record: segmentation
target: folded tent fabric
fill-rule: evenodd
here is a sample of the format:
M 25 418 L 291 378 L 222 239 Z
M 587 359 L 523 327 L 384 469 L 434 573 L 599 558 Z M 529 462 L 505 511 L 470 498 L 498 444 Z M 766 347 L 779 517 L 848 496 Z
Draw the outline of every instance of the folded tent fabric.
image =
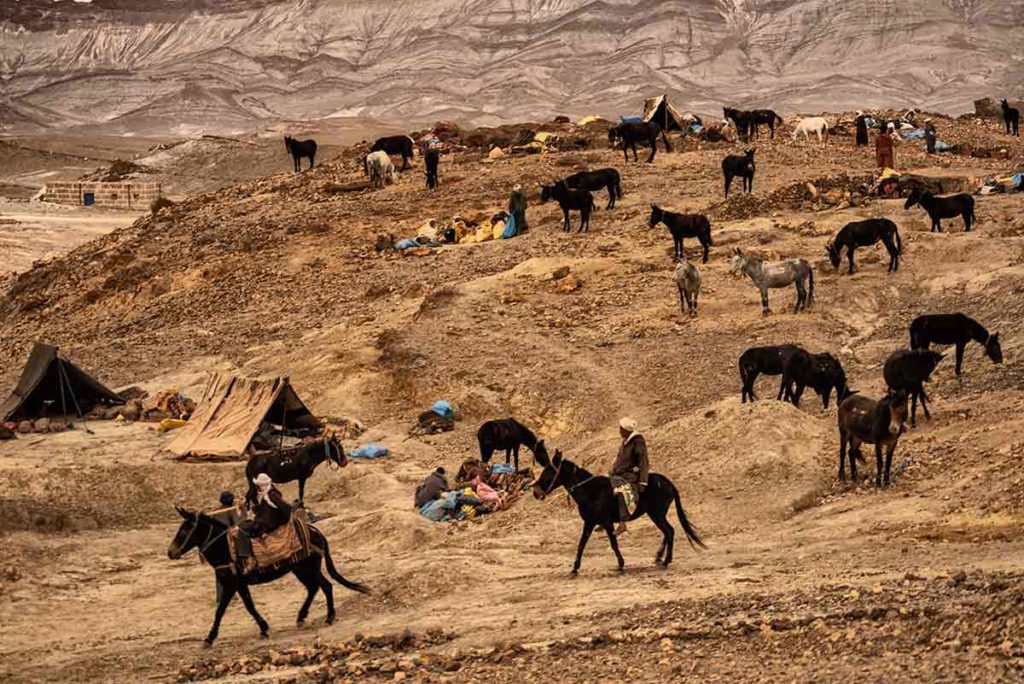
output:
M 348 455 L 352 458 L 363 459 L 374 459 L 384 457 L 390 453 L 387 447 L 379 443 L 370 443 L 353 449 Z

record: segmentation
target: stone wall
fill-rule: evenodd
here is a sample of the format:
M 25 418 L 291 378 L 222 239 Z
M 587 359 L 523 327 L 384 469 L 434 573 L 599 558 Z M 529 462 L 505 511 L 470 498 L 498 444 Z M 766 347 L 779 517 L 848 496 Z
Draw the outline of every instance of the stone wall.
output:
M 83 181 L 79 182 L 53 182 L 47 184 L 42 200 L 50 202 L 74 205 L 84 205 L 87 193 L 92 193 L 94 205 L 101 208 L 142 211 L 148 210 L 152 202 L 161 196 L 161 184 L 157 182 L 102 182 Z

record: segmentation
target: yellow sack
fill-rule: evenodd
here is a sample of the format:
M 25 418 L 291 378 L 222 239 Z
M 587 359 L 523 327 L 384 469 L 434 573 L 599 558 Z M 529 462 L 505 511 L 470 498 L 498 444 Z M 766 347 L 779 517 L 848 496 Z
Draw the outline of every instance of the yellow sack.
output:
M 492 235 L 494 240 L 500 240 L 504 231 L 505 227 L 505 221 L 497 221 L 492 228 Z
M 183 427 L 187 421 L 180 419 L 167 418 L 160 421 L 157 429 L 161 432 L 168 432 Z
M 476 231 L 475 238 L 475 242 L 482 242 L 494 239 L 493 238 L 493 233 L 489 228 L 485 227 L 481 227 Z

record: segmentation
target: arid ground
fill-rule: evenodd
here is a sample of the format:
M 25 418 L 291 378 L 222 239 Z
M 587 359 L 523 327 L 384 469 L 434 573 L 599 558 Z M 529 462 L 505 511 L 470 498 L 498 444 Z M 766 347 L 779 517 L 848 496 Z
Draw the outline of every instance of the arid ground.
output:
M 0 284 L 0 356 L 4 389 L 13 385 L 32 339 L 46 339 L 112 386 L 177 387 L 195 395 L 210 370 L 287 376 L 318 415 L 356 417 L 392 452 L 385 459 L 318 471 L 306 490 L 341 572 L 372 587 L 368 597 L 336 589 L 339 621 L 328 627 L 322 597 L 314 603 L 310 626 L 294 626 L 303 590 L 292 578 L 254 589 L 255 602 L 272 627 L 268 643 L 236 601 L 212 649 L 202 644 L 214 613 L 214 577 L 194 554 L 172 562 L 165 553 L 179 522 L 173 506 L 212 507 L 222 489 L 243 490 L 242 463 L 177 463 L 160 452 L 169 438 L 148 425 L 101 422 L 58 435 L 28 435 L 0 444 L 0 676 L 7 681 L 660 681 L 1020 681 L 1024 676 L 1024 318 L 1024 193 L 977 197 L 977 231 L 965 234 L 957 218 L 936 235 L 920 207 L 905 212 L 902 200 L 859 199 L 836 207 L 814 200 L 805 185 L 856 187 L 873 173 L 874 155 L 837 136 L 823 149 L 782 136 L 758 142 L 754 196 L 722 199 L 720 160 L 735 144 L 678 145 L 651 165 L 628 163 L 605 147 L 485 161 L 486 149 L 444 156 L 439 193 L 424 190 L 421 160 L 393 186 L 377 191 L 347 189 L 361 177 L 356 154 L 340 146 L 315 170 L 295 176 L 278 141 L 266 142 L 266 164 L 246 175 L 187 182 L 188 168 L 175 166 L 180 202 L 53 258 L 49 237 Z M 513 414 L 578 463 L 603 472 L 615 457 L 618 418 L 632 415 L 647 438 L 654 469 L 672 478 L 709 549 L 695 552 L 677 536 L 675 562 L 665 570 L 652 565 L 660 537 L 650 521 L 634 522 L 620 543 L 628 566 L 620 575 L 604 536 L 593 536 L 578 579 L 568 575 L 582 523 L 564 496 L 520 499 L 511 510 L 456 524 L 431 524 L 411 508 L 414 485 L 439 463 L 452 470 L 477 451 L 475 430 L 483 420 Z M 837 356 L 856 391 L 876 398 L 884 392 L 881 363 L 908 342 L 907 325 L 917 314 L 963 310 L 1000 334 L 1005 362 L 995 366 L 972 344 L 957 379 L 950 349 L 928 386 L 934 409 L 899 441 L 892 487 L 876 490 L 871 452 L 856 486 L 837 481 L 836 409 L 807 392 L 800 408 L 774 400 L 777 378 L 761 378 L 756 403 L 740 404 L 737 357 L 752 345 L 792 342 Z M 411 237 L 426 218 L 494 213 L 517 181 L 531 189 L 530 232 L 513 240 L 456 246 L 407 257 L 373 250 L 378 233 Z M 941 118 L 939 136 L 1007 150 L 1006 158 L 928 157 L 909 141 L 897 151 L 900 168 L 970 187 L 1024 163 L 1024 145 L 1001 135 L 993 123 Z M 696 318 L 680 313 L 668 231 L 646 226 L 652 201 L 671 209 L 708 212 L 715 241 Z M 625 193 L 615 210 L 595 212 L 590 234 L 562 233 L 557 206 L 539 203 L 538 184 L 580 168 L 619 167 Z M 735 246 L 769 257 L 806 257 L 815 267 L 815 305 L 792 315 L 793 289 L 771 292 L 772 315 L 762 317 L 756 288 L 727 270 Z M 899 272 L 888 275 L 882 246 L 858 250 L 858 273 L 836 272 L 826 260 L 824 244 L 845 222 L 877 215 L 898 223 L 905 251 Z M 406 437 L 418 413 L 441 397 L 457 403 L 462 414 L 455 431 L 431 437 Z M 567 265 L 579 288 L 559 287 L 550 274 Z M 1 213 L 19 214 L 28 204 L 8 199 Z M 700 261 L 696 241 L 686 240 L 687 257 Z M 225 141 L 224 156 L 249 147 Z

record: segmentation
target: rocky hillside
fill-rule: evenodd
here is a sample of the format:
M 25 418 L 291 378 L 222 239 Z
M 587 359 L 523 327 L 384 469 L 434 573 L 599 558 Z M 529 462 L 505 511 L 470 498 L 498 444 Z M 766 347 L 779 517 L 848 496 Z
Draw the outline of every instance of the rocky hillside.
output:
M 636 110 L 641 94 L 668 92 L 694 111 L 717 112 L 722 104 L 769 105 L 788 111 L 911 105 L 933 110 L 961 111 L 982 95 L 1019 95 L 1024 82 L 1024 7 L 996 0 L 931 0 L 915 3 L 880 0 L 868 6 L 834 0 L 700 0 L 684 3 L 637 3 L 624 0 L 448 0 L 412 4 L 386 0 L 167 0 L 64 2 L 23 0 L 0 7 L 0 125 L 15 131 L 49 126 L 100 125 L 114 131 L 246 131 L 259 121 L 276 119 L 363 118 L 406 123 L 448 118 L 479 124 L 537 119 L 555 114 L 614 113 Z

